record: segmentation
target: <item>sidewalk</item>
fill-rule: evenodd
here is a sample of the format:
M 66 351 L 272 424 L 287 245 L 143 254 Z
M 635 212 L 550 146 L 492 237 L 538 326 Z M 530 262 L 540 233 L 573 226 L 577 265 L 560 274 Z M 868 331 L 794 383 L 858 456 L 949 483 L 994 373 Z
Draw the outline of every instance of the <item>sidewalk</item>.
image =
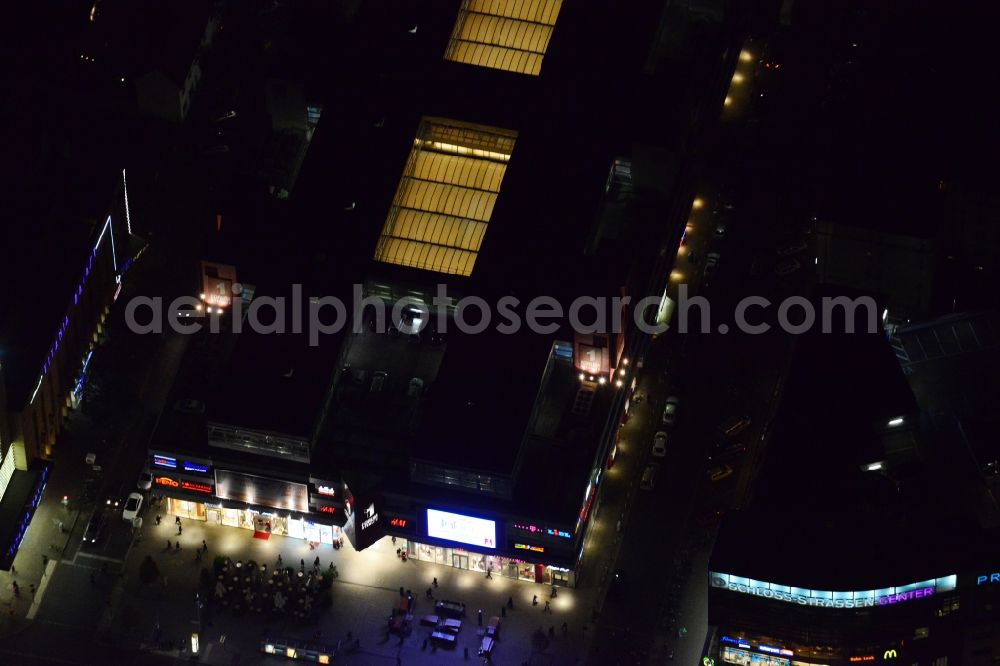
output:
M 308 570 L 318 555 L 324 571 L 332 560 L 340 573 L 332 588 L 333 608 L 321 612 L 318 626 L 303 626 L 286 619 L 267 619 L 267 613 L 236 616 L 228 609 L 215 616 L 206 611 L 200 638 L 203 663 L 254 663 L 264 637 L 291 637 L 324 643 L 335 648 L 339 640 L 346 643 L 348 633 L 360 640 L 360 651 L 336 657 L 335 664 L 395 664 L 397 657 L 405 664 L 430 664 L 465 663 L 463 648 L 469 647 L 470 658 L 478 659 L 477 610 L 483 608 L 484 621 L 500 613 L 510 595 L 515 606 L 504 618 L 493 662 L 506 664 L 541 663 L 556 665 L 581 663 L 592 628 L 585 629 L 594 601 L 594 589 L 560 589 L 547 614 L 543 609 L 551 588 L 496 576 L 490 580 L 477 573 L 412 560 L 402 563 L 395 555 L 395 547 L 387 537 L 360 553 L 347 544 L 337 551 L 327 544 L 311 551 L 305 541 L 277 536 L 265 540 L 255 539 L 251 531 L 183 519 L 182 550 L 166 552 L 167 540 L 177 540 L 173 517 L 164 516 L 160 526 L 155 526 L 156 506 L 145 514 L 143 530 L 126 563 L 124 587 L 112 629 L 124 641 L 137 647 L 150 643 L 157 622 L 161 629 L 161 639 L 185 642 L 185 648 L 171 654 L 185 658 L 190 632 L 197 630 L 195 596 L 201 567 L 210 568 L 216 555 L 274 566 L 280 553 L 284 565 L 298 568 L 303 559 Z M 425 594 L 435 576 L 440 583 L 433 596 L 463 602 L 468 609 L 455 650 L 423 648 L 429 629 L 419 626 L 419 618 L 433 610 Z M 412 590 L 416 601 L 412 633 L 404 639 L 386 633 L 386 619 L 399 597 L 399 587 Z M 148 554 L 154 559 L 167 585 L 154 584 L 140 591 L 138 566 Z M 540 628 L 546 633 L 554 626 L 555 636 L 542 655 L 533 655 L 531 634 Z M 201 563 L 195 563 L 195 553 L 204 538 L 210 550 Z M 569 626 L 566 638 L 561 635 L 562 622 Z M 532 606 L 532 596 L 539 595 L 539 606 Z
M 36 600 L 40 601 L 45 589 L 45 580 L 57 567 L 81 513 L 76 500 L 63 507 L 62 499 L 65 494 L 75 499 L 79 492 L 81 468 L 84 464 L 85 444 L 90 427 L 87 420 L 74 414 L 68 418 L 57 451 L 57 460 L 53 461 L 48 481 L 34 516 L 24 536 L 10 572 L 0 572 L 0 601 L 4 615 L 0 624 L 0 640 L 20 630 L 37 609 Z M 20 587 L 20 595 L 16 598 L 13 591 L 14 581 Z M 78 455 L 78 466 L 71 465 Z M 32 594 L 32 585 L 37 592 Z

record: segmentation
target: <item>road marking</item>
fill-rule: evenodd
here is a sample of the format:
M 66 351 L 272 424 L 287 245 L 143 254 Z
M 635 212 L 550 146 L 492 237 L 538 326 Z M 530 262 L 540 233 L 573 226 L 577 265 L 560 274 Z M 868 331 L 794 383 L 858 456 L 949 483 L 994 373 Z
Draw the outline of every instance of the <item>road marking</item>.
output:
M 122 563 L 125 561 L 123 559 L 115 558 L 99 555 L 85 553 L 81 551 L 77 555 L 77 557 L 83 557 L 105 561 L 115 563 Z

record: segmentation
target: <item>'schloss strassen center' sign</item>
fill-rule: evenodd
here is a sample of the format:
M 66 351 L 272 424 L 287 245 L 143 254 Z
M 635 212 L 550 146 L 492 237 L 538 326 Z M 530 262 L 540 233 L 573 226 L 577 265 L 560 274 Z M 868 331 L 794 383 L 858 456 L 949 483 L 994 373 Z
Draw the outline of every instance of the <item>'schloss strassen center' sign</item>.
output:
M 957 575 L 951 575 L 905 585 L 872 590 L 856 591 L 830 591 L 802 588 L 771 583 L 728 574 L 709 572 L 711 587 L 792 603 L 809 606 L 848 609 L 891 605 L 911 600 L 919 599 L 955 589 L 957 582 Z

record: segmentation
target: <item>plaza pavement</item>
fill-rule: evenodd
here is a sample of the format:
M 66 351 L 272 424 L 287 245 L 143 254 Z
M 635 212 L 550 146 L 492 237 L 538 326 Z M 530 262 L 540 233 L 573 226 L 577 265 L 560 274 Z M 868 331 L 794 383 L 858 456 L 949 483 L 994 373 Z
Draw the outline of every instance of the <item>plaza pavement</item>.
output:
M 190 656 L 187 652 L 191 632 L 197 628 L 195 594 L 201 567 L 211 567 L 215 555 L 274 565 L 280 553 L 285 566 L 297 566 L 303 558 L 309 568 L 318 555 L 325 571 L 332 559 L 340 576 L 332 585 L 333 607 L 320 613 L 318 625 L 305 625 L 249 613 L 237 617 L 228 609 L 207 617 L 201 635 L 201 662 L 215 664 L 277 663 L 280 659 L 260 654 L 260 642 L 266 637 L 289 637 L 336 646 L 339 640 L 346 645 L 348 632 L 360 640 L 360 650 L 339 654 L 333 663 L 350 665 L 467 663 L 462 648 L 469 647 L 469 662 L 482 663 L 478 656 L 477 609 L 482 608 L 485 621 L 499 614 L 509 595 L 514 599 L 514 610 L 506 612 L 492 664 L 543 664 L 555 666 L 582 663 L 591 639 L 590 616 L 597 591 L 560 588 L 548 614 L 543 609 L 551 588 L 542 585 L 511 580 L 497 575 L 488 580 L 482 574 L 424 562 L 399 560 L 388 536 L 364 551 L 356 553 L 347 541 L 339 551 L 325 544 L 312 551 L 303 540 L 272 535 L 268 541 L 253 538 L 252 531 L 183 519 L 182 550 L 166 552 L 166 542 L 177 540 L 173 517 L 164 515 L 160 526 L 155 525 L 156 506 L 146 511 L 143 530 L 132 549 L 124 570 L 112 628 L 121 641 L 159 651 L 151 642 L 154 626 L 159 622 L 162 638 L 183 641 L 185 648 L 170 654 L 183 658 Z M 466 603 L 467 613 L 454 650 L 422 646 L 430 630 L 419 625 L 419 618 L 434 611 L 424 594 L 435 576 L 440 581 L 434 597 Z M 399 586 L 412 590 L 416 600 L 412 633 L 402 640 L 386 632 L 386 620 L 399 596 Z M 146 555 L 153 556 L 167 585 L 155 584 L 140 590 L 137 568 Z M 541 627 L 547 635 L 550 627 L 555 627 L 555 638 L 542 653 L 533 652 L 531 634 Z M 204 538 L 210 550 L 199 565 L 195 560 L 195 553 Z M 562 637 L 562 622 L 568 624 L 568 635 Z M 532 607 L 532 596 L 538 594 L 539 606 Z

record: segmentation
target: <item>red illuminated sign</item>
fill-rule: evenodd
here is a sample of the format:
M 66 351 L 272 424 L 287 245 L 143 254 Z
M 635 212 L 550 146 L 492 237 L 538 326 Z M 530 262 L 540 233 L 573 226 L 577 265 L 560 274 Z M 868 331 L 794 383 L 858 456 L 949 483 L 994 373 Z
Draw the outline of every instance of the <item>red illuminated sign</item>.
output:
M 163 476 L 158 476 L 160 477 L 155 477 L 154 481 L 158 485 L 170 487 L 179 487 L 180 483 L 172 478 Z
M 875 659 L 874 655 L 867 655 L 863 656 L 853 656 L 849 658 L 849 662 L 863 662 L 874 661 Z
M 322 506 L 318 508 L 320 512 L 328 513 L 332 514 L 335 513 L 335 507 L 331 506 Z
M 404 528 L 408 525 L 408 519 L 398 518 L 391 518 L 389 522 L 390 526 Z
M 203 493 L 212 493 L 212 486 L 207 484 L 185 481 L 181 481 L 180 487 L 185 490 Z

